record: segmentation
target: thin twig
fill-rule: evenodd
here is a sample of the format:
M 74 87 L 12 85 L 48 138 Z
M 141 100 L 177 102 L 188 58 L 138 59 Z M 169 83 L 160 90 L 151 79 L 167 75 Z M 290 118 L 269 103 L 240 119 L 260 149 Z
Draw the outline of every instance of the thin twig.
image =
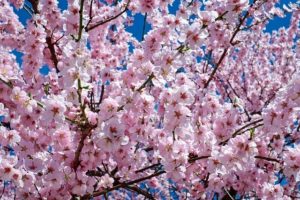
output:
M 198 156 L 192 157 L 187 161 L 190 163 L 192 163 L 198 160 L 205 159 L 210 157 L 212 156 L 209 155 L 205 156 Z
M 144 171 L 155 167 L 162 166 L 161 163 L 157 163 L 152 165 L 151 165 L 143 168 L 136 171 L 135 172 L 135 173 L 139 173 Z
M 13 84 L 9 81 L 6 81 L 0 77 L 0 82 L 4 83 L 6 85 L 10 88 L 12 89 L 13 88 Z
M 263 119 L 259 119 L 257 120 L 256 120 L 245 125 L 238 129 L 233 133 L 231 137 L 226 140 L 219 143 L 219 145 L 223 145 L 227 144 L 228 141 L 232 138 L 236 137 L 237 135 L 241 134 L 240 132 L 244 130 L 244 129 L 249 127 L 250 126 L 263 121 Z M 259 125 L 261 126 L 264 124 Z M 248 130 L 250 130 L 249 128 Z M 243 131 L 242 133 L 244 133 Z
M 146 12 L 144 16 L 143 27 L 142 32 L 142 36 L 141 40 L 143 41 L 144 40 L 145 30 L 146 24 L 147 14 Z
M 280 163 L 280 161 L 274 158 L 272 158 L 261 156 L 257 155 L 259 156 L 255 156 L 256 159 L 262 159 L 268 161 L 279 163 Z
M 31 9 L 32 8 L 27 5 L 25 3 L 23 7 L 24 9 L 28 14 L 32 16 L 34 11 Z
M 86 25 L 87 28 L 91 22 L 93 18 L 92 13 L 93 1 L 95 0 L 91 0 L 89 11 L 89 19 Z
M 57 45 L 57 44 L 59 41 L 60 40 L 65 36 L 64 34 L 60 37 L 54 42 L 51 44 Z
M 210 85 L 209 84 L 213 78 L 217 71 L 220 65 L 225 57 L 228 50 L 228 48 L 224 49 L 224 50 L 218 62 L 214 68 L 214 69 L 206 83 L 205 82 L 204 88 L 206 88 Z
M 135 192 L 144 196 L 146 196 L 144 197 L 152 200 L 156 199 L 151 195 L 151 194 L 144 190 L 136 186 L 125 186 L 124 188 Z
M 187 7 L 190 7 L 194 2 L 194 0 L 192 0 L 188 3 Z
M 117 190 L 122 188 L 134 190 L 136 192 L 145 196 L 149 194 L 147 193 L 146 195 L 146 192 L 137 187 L 133 186 L 134 187 L 130 186 L 144 181 L 161 175 L 166 173 L 166 171 L 162 170 L 149 175 L 132 181 L 120 183 L 110 188 L 108 188 L 102 191 L 96 191 L 92 194 L 87 194 L 81 197 L 83 198 L 80 199 L 85 200 L 92 198 L 90 197 L 95 197 L 108 194 L 109 192 Z M 189 160 L 187 161 L 190 163 L 194 162 L 197 160 L 209 158 L 212 156 L 208 155 L 206 156 L 190 156 Z M 276 159 L 272 158 L 262 157 L 264 156 L 253 156 L 257 159 L 263 159 L 269 161 L 280 163 L 280 161 Z M 136 173 L 142 172 L 148 169 L 161 165 L 160 163 L 155 163 L 157 164 L 154 164 L 136 171 Z M 208 181 L 209 173 L 206 178 L 206 181 Z M 146 197 L 151 199 L 149 195 L 149 198 L 148 196 Z M 228 195 L 228 191 L 226 191 L 227 193 Z
M 240 98 L 239 94 L 238 94 L 232 86 L 229 80 L 227 80 L 227 82 L 229 86 L 237 97 Z
M 224 190 L 227 194 L 230 199 L 231 200 L 235 200 L 234 196 L 233 198 L 232 196 L 226 188 L 224 188 Z
M 79 19 L 79 26 L 78 39 L 77 37 L 76 42 L 79 42 L 81 39 L 82 35 L 82 31 L 84 27 L 83 24 L 83 14 L 84 0 L 82 0 L 80 1 L 80 5 L 79 16 L 80 14 Z
M 229 80 L 227 80 L 227 82 L 229 86 L 235 95 L 239 98 L 240 98 L 239 94 L 238 94 L 231 84 Z M 251 117 L 249 114 L 249 113 L 245 107 L 243 107 L 243 109 L 248 118 L 248 121 L 251 121 L 252 118 Z
M 6 85 L 10 88 L 13 89 L 13 85 L 11 81 L 6 81 L 1 78 L 0 77 L 0 82 L 4 83 Z M 38 106 L 42 108 L 45 106 L 40 102 L 36 100 L 34 101 L 36 101 Z M 30 98 L 32 98 L 31 95 Z
M 103 83 L 101 87 L 101 92 L 98 104 L 100 105 L 101 104 L 103 100 L 104 94 L 105 85 Z
M 263 126 L 265 124 L 260 123 L 262 124 L 258 124 L 241 132 L 238 133 L 238 135 L 240 135 L 253 129 Z
M 150 179 L 154 177 L 159 176 L 167 172 L 163 170 L 164 171 L 160 171 L 145 177 L 141 178 L 131 181 L 123 183 L 121 183 L 113 187 L 107 189 L 103 191 L 97 191 L 92 194 L 93 195 L 89 194 L 85 195 L 80 199 L 85 200 L 92 198 L 90 197 L 95 197 L 107 194 L 109 192 L 122 188 L 135 184 L 139 183 L 146 180 Z
M 218 16 L 215 20 L 215 21 L 220 20 L 224 19 L 222 18 L 230 11 L 225 11 L 225 12 Z
M 4 195 L 6 185 L 5 187 L 5 184 L 3 180 L 3 189 L 1 194 L 0 199 L 1 200 L 3 195 Z
M 43 199 L 35 183 L 34 185 L 36 190 L 38 194 L 40 200 L 42 200 Z
M 148 83 L 155 77 L 153 73 L 151 73 L 147 80 L 135 91 L 141 92 L 143 88 L 145 88 Z
M 231 38 L 230 39 L 229 43 L 233 46 L 237 43 L 235 43 L 233 41 L 235 38 L 237 34 L 241 29 L 240 29 L 242 25 L 245 21 L 246 19 L 250 14 L 249 10 L 254 6 L 255 2 L 255 0 L 251 5 L 242 19 L 240 19 L 240 22 L 234 32 Z M 220 58 L 214 69 L 204 87 L 205 88 L 206 88 L 210 85 L 209 84 L 213 78 L 219 67 L 225 57 L 227 52 L 229 49 L 229 47 L 226 47 L 228 48 L 224 49 L 223 53 Z
M 85 27 L 86 32 L 87 32 L 96 28 L 99 26 L 109 22 L 117 18 L 127 11 L 130 3 L 131 1 L 132 0 L 128 0 L 128 1 L 124 9 L 124 10 L 121 11 L 121 12 L 114 16 L 102 21 L 100 21 L 93 25 L 89 27 Z

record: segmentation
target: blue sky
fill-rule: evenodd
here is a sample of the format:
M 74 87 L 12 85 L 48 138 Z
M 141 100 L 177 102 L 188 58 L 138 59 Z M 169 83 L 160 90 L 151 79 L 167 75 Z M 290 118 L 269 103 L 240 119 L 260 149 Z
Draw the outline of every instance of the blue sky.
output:
M 275 17 L 267 26 L 266 30 L 267 32 L 271 32 L 272 30 L 276 30 L 281 27 L 288 27 L 291 14 L 286 14 L 288 15 L 284 18 Z M 134 24 L 132 27 L 128 28 L 129 33 L 130 32 L 139 39 L 140 39 L 141 35 L 140 31 L 143 24 L 144 17 L 140 14 L 138 14 L 134 16 Z M 15 8 L 15 11 L 19 17 L 21 22 L 25 25 L 26 24 L 26 20 L 30 18 L 30 15 L 23 9 L 16 10 Z M 169 7 L 171 13 L 175 13 L 179 6 L 180 2 L 180 0 L 175 0 L 172 6 Z M 58 0 L 59 4 L 59 7 L 63 10 L 67 9 L 67 0 Z M 280 0 L 278 5 L 282 6 L 283 4 L 287 4 L 290 2 L 295 2 L 298 0 Z M 146 28 L 150 29 L 150 26 L 146 27 Z
M 138 14 L 134 16 L 134 22 L 133 26 L 127 28 L 127 32 L 128 31 L 133 34 L 133 36 L 137 38 L 140 42 L 142 38 L 142 29 L 144 21 L 144 17 L 142 14 Z M 285 18 L 282 18 L 276 17 L 272 20 L 269 23 L 266 27 L 266 32 L 271 32 L 280 28 L 281 27 L 288 27 L 290 22 L 291 14 L 287 14 Z M 25 25 L 26 25 L 26 21 L 31 17 L 24 9 L 15 10 L 15 11 L 19 17 L 20 21 Z M 175 13 L 179 6 L 180 2 L 180 0 L 175 0 L 172 6 L 169 6 L 170 11 L 171 13 Z M 67 0 L 58 0 L 59 4 L 59 7 L 63 10 L 67 9 Z M 22 53 L 16 52 L 18 51 L 13 51 L 17 58 L 17 62 L 21 65 L 22 61 Z M 290 2 L 295 2 L 298 0 L 280 0 L 278 4 L 280 7 L 284 4 L 288 4 Z M 42 74 L 47 74 L 48 72 L 48 68 L 47 66 L 43 66 L 40 70 Z M 150 30 L 151 28 L 149 24 L 147 22 L 145 29 L 146 32 Z

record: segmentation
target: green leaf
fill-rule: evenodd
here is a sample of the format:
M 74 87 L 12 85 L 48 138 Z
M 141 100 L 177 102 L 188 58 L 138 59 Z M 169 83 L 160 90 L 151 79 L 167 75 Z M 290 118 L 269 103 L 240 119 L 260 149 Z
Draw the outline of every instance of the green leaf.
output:
M 250 140 L 252 140 L 254 138 L 255 128 L 251 128 L 250 131 Z
M 48 83 L 44 85 L 44 91 L 46 95 L 49 95 L 50 85 Z

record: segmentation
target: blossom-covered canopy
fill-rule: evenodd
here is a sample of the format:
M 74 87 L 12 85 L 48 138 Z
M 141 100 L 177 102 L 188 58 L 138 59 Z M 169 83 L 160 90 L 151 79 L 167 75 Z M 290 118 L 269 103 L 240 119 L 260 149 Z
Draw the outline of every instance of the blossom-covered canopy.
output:
M 0 199 L 47 199 L 51 200 L 74 199 L 213 199 L 255 198 L 264 199 L 299 199 L 300 167 L 300 56 L 299 37 L 300 11 L 298 3 L 279 5 L 277 0 L 182 0 L 176 14 L 169 11 L 174 0 L 68 0 L 67 10 L 61 10 L 56 0 L 0 0 Z M 289 26 L 270 33 L 264 30 L 271 18 L 291 15 Z M 138 14 L 144 15 L 144 26 L 137 29 L 141 36 L 132 35 L 127 29 L 135 23 L 134 18 Z M 24 26 L 19 20 L 16 9 L 25 9 L 30 17 Z M 22 54 L 21 62 L 16 60 L 15 51 Z M 39 73 L 42 67 L 49 68 L 49 73 Z M 145 30 L 146 23 L 151 26 L 150 31 Z

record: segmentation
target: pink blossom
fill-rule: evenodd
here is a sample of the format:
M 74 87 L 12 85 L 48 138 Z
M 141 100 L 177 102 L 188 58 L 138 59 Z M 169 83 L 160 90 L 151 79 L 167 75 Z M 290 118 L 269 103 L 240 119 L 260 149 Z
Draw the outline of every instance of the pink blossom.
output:
M 1 0 L 0 8 L 0 183 L 1 199 L 144 199 L 171 199 L 177 194 L 179 199 L 229 199 L 237 196 L 258 199 L 288 199 L 297 197 L 300 178 L 299 133 L 300 105 L 299 24 L 300 20 L 299 7 L 296 3 L 281 4 L 276 1 L 220 0 L 201 1 L 147 0 L 98 1 L 68 0 L 67 8 L 63 10 L 57 0 L 26 1 L 20 0 Z M 270 20 L 286 15 L 291 15 L 285 27 L 269 31 Z M 26 9 L 29 13 L 27 22 L 23 25 L 23 19 L 15 9 Z M 46 67 L 50 68 L 48 74 L 39 73 Z M 287 184 L 276 184 L 284 177 Z
M 119 104 L 118 103 L 115 99 L 109 98 L 105 98 L 107 99 L 104 99 L 100 106 L 100 111 L 101 109 L 100 116 L 103 120 L 105 120 L 111 118 L 116 112 L 118 108 Z
M 111 188 L 113 186 L 114 180 L 115 179 L 111 178 L 108 174 L 106 174 L 101 178 L 100 182 L 100 186 L 106 188 Z
M 62 96 L 58 97 L 53 98 L 55 99 L 48 99 L 44 101 L 45 107 L 46 105 L 45 112 L 44 110 L 42 117 L 43 115 L 43 120 L 46 122 L 50 122 L 53 120 L 63 120 L 64 118 L 64 113 L 66 110 L 66 106 L 63 104 L 64 100 Z

